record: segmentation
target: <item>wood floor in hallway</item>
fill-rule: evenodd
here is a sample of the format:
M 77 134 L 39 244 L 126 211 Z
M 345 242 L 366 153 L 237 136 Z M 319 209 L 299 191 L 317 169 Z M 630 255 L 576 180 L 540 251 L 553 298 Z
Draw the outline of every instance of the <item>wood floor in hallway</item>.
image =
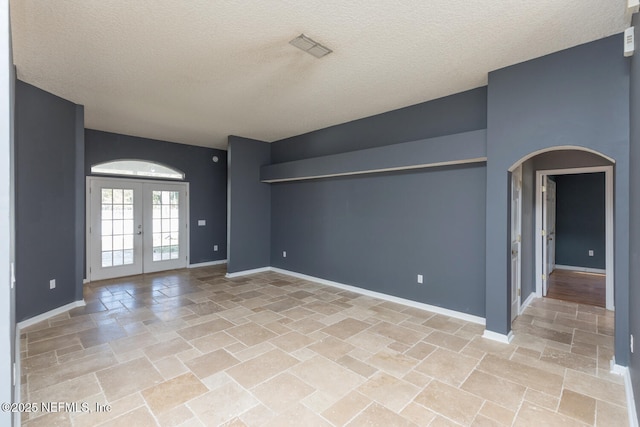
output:
M 605 294 L 606 290 L 606 276 L 603 274 L 587 273 L 582 272 L 556 269 L 552 273 L 549 278 L 549 288 L 546 297 L 582 304 L 591 305 L 604 308 L 606 304 Z

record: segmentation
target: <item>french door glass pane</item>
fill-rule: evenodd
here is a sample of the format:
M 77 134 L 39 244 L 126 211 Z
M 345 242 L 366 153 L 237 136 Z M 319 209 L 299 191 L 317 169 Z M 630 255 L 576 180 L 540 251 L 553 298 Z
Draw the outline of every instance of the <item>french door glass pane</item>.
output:
M 152 208 L 153 257 L 153 261 L 159 261 L 179 258 L 179 247 L 178 243 L 179 229 L 179 192 L 173 191 L 153 191 L 152 196 L 153 210 Z
M 133 264 L 133 239 L 134 231 L 133 208 L 133 189 L 128 189 L 101 188 L 101 253 L 102 267 L 109 267 L 123 265 Z

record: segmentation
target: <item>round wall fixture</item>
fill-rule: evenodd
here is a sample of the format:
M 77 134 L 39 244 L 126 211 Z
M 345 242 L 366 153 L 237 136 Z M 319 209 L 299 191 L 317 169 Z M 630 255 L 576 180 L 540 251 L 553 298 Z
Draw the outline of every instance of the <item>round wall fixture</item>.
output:
M 212 159 L 214 163 L 217 163 L 219 160 L 218 156 L 213 156 Z

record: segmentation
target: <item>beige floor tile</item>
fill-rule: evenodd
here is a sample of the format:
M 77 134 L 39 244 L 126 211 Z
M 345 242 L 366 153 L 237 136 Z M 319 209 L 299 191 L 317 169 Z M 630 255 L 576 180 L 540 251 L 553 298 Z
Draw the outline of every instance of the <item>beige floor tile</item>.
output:
M 276 349 L 235 366 L 227 370 L 227 373 L 246 388 L 250 388 L 275 375 L 299 363 L 297 359 L 285 353 L 278 349 Z
M 490 401 L 486 401 L 481 409 L 479 413 L 485 417 L 491 419 L 504 426 L 511 426 L 515 416 L 516 411 L 512 411 Z
M 456 386 L 460 385 L 467 377 L 478 363 L 476 359 L 466 356 L 444 349 L 439 348 L 431 354 L 422 362 L 416 366 L 415 370 L 428 376 Z
M 425 338 L 424 341 L 431 344 L 457 352 L 463 349 L 469 342 L 469 340 L 447 333 L 440 331 L 434 331 Z
M 559 412 L 566 415 L 588 424 L 594 424 L 595 420 L 596 400 L 590 397 L 568 390 L 564 390 L 562 394 L 558 411 Z
M 554 396 L 559 396 L 562 388 L 563 380 L 562 376 L 537 368 L 524 364 L 500 358 L 489 354 L 482 360 L 478 366 L 479 370 L 492 374 Z
M 181 329 L 177 331 L 183 338 L 189 341 L 221 331 L 230 328 L 234 326 L 232 323 L 224 319 L 215 319 L 210 321 Z
M 503 406 L 514 411 L 519 407 L 526 390 L 526 387 L 496 376 L 479 371 L 473 371 L 461 386 L 461 388 L 482 398 Z
M 369 328 L 368 331 L 390 339 L 392 341 L 398 341 L 409 345 L 413 345 L 417 342 L 421 341 L 425 336 L 425 334 L 420 333 L 411 329 L 386 322 L 383 321 Z
M 57 366 L 53 370 L 38 371 L 32 374 L 28 375 L 28 383 L 29 391 L 33 392 L 37 390 L 94 372 L 117 364 L 117 360 L 111 351 L 105 351 L 84 358 L 67 362 Z
M 147 407 L 140 407 L 105 423 L 100 425 L 100 427 L 129 427 L 133 426 L 140 427 L 154 427 L 158 425 Z
M 317 356 L 313 358 L 303 362 L 290 369 L 293 374 L 318 390 L 333 395 L 337 398 L 341 397 L 365 381 L 365 379 L 340 365 L 321 356 Z
M 29 398 L 31 402 L 75 402 L 84 401 L 87 397 L 95 395 L 101 392 L 101 388 L 94 373 L 90 373 L 85 375 L 62 382 L 53 385 L 30 393 Z
M 406 355 L 415 359 L 419 360 L 423 360 L 437 348 L 437 346 L 433 345 L 423 342 L 419 342 L 405 352 L 405 356 Z
M 153 366 L 146 358 L 140 358 L 111 367 L 100 371 L 96 373 L 98 379 L 107 399 L 111 402 L 125 396 L 163 382 L 163 378 Z
M 181 426 L 185 423 L 195 419 L 195 415 L 184 405 L 179 405 L 163 413 L 154 414 L 160 426 L 165 427 L 172 427 Z
M 265 424 L 265 427 L 297 427 L 301 426 L 318 427 L 330 427 L 331 425 L 321 417 L 308 409 L 302 405 L 298 404 L 287 411 L 275 417 Z
M 348 426 L 353 427 L 367 426 L 368 427 L 387 427 L 391 426 L 398 427 L 413 427 L 417 425 L 406 418 L 389 410 L 383 406 L 375 403 L 372 403 L 349 423 Z
M 391 350 L 383 350 L 373 355 L 365 361 L 372 366 L 396 376 L 400 377 L 404 375 L 414 367 L 416 362 L 415 359 L 411 358 L 399 353 L 397 353 Z
M 416 402 L 433 411 L 459 423 L 466 425 L 471 423 L 482 406 L 483 400 L 474 395 L 436 380 L 430 383 L 415 399 Z
M 615 426 L 626 426 L 629 422 L 628 413 L 626 408 L 606 402 L 598 400 L 596 404 L 596 426 L 600 427 Z
M 348 355 L 346 355 L 335 361 L 339 364 L 364 377 L 369 377 L 374 374 L 378 370 L 376 368 L 366 363 L 364 363 Z
M 185 365 L 201 379 L 202 379 L 240 363 L 240 361 L 226 351 L 222 349 L 198 357 L 186 362 Z
M 143 351 L 149 359 L 149 360 L 154 361 L 168 356 L 173 355 L 192 348 L 192 346 L 180 337 L 164 342 L 162 342 L 145 347 Z
M 346 425 L 347 422 L 353 418 L 371 403 L 371 399 L 356 391 L 352 391 L 329 408 L 322 412 L 322 416 L 335 425 L 338 426 Z
M 421 389 L 407 382 L 380 371 L 363 384 L 357 388 L 357 391 L 393 411 L 397 413 L 401 411 L 417 394 Z
M 191 373 L 187 373 L 149 388 L 142 391 L 142 395 L 153 412 L 159 414 L 170 410 L 209 391 L 207 387 L 198 380 L 196 376 Z
M 40 414 L 36 417 L 23 422 L 23 426 L 28 427 L 66 427 L 71 425 L 70 414 L 65 412 L 54 412 L 52 413 Z
M 355 348 L 354 346 L 342 340 L 332 336 L 328 336 L 307 347 L 317 353 L 334 361 L 344 356 Z
M 567 370 L 564 386 L 566 389 L 612 403 L 620 405 L 624 405 L 626 401 L 626 396 L 624 386 L 620 384 L 616 384 L 584 373 L 571 370 Z
M 234 382 L 229 382 L 221 387 L 211 391 L 187 403 L 187 407 L 207 425 L 217 425 L 230 420 L 240 415 L 246 411 L 259 404 L 259 401 L 243 388 Z
M 277 336 L 275 333 L 257 324 L 251 322 L 246 324 L 227 329 L 224 331 L 244 344 L 250 347 L 261 343 Z
M 257 386 L 250 391 L 255 396 L 272 411 L 276 413 L 280 413 L 284 412 L 309 395 L 313 393 L 315 389 L 293 375 L 287 373 L 283 373 Z
M 347 318 L 322 329 L 322 331 L 337 338 L 344 340 L 370 327 L 371 325 L 365 322 L 355 319 Z
M 437 416 L 435 413 L 425 408 L 425 407 L 414 402 L 410 402 L 399 414 L 410 421 L 419 426 L 425 426 L 430 424 Z
M 85 299 L 92 312 L 75 309 L 21 331 L 20 350 L 22 361 L 22 401 L 82 400 L 111 407 L 111 412 L 24 416 L 24 425 L 57 425 L 91 427 L 106 422 L 129 427 L 134 422 L 183 427 L 218 425 L 232 426 L 326 424 L 394 425 L 413 422 L 417 425 L 444 426 L 543 425 L 547 423 L 586 423 L 602 426 L 627 425 L 623 378 L 609 373 L 613 350 L 613 315 L 606 310 L 546 299 L 535 300 L 515 321 L 513 343 L 504 345 L 481 337 L 484 326 L 270 272 L 228 280 L 223 265 L 91 283 L 85 286 Z
M 575 427 L 583 427 L 585 424 L 567 416 L 553 412 L 525 401 L 522 405 L 518 413 L 514 422 L 514 427 L 523 427 L 552 426 Z

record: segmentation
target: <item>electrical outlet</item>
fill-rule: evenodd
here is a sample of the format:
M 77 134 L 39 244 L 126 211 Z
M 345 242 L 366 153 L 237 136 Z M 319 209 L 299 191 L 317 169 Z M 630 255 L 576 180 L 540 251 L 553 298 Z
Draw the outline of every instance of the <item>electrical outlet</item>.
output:
M 56 281 L 55 279 L 51 279 L 49 283 L 50 289 L 52 289 L 56 288 Z
M 218 245 L 214 245 L 214 251 L 218 251 Z
M 283 258 L 286 258 L 287 256 L 287 255 L 286 251 L 283 251 L 282 254 Z
M 630 334 L 630 350 L 632 354 L 634 351 L 634 339 L 633 334 Z
M 588 256 L 593 257 L 594 255 L 594 250 L 589 250 L 588 252 Z
M 422 274 L 418 274 L 417 277 L 417 283 L 419 284 L 423 284 L 423 276 Z

